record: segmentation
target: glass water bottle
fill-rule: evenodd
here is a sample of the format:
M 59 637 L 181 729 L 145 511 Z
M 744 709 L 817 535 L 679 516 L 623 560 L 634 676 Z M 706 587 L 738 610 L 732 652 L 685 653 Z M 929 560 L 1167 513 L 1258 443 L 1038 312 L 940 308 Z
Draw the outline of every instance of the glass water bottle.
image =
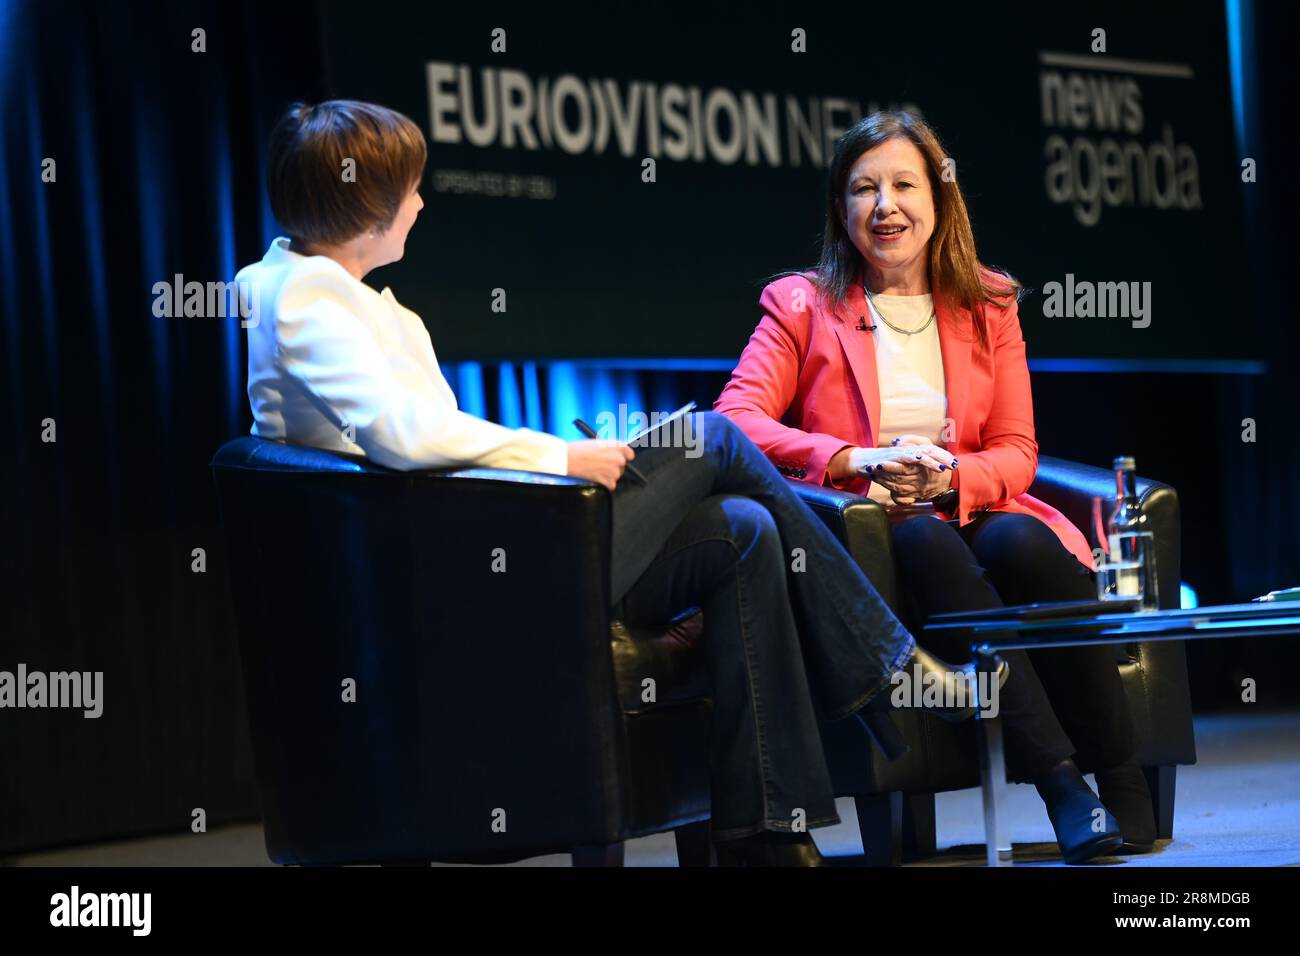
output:
M 1123 456 L 1113 459 L 1116 481 L 1116 503 L 1107 525 L 1109 556 L 1099 583 L 1101 596 L 1105 599 L 1139 599 L 1142 610 L 1157 610 L 1158 598 L 1154 537 L 1136 492 L 1136 470 L 1134 457 Z

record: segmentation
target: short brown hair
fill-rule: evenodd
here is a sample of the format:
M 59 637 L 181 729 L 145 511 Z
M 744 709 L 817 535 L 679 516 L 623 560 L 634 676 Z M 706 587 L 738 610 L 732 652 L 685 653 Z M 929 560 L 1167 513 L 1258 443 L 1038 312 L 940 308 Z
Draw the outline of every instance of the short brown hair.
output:
M 268 165 L 268 192 L 274 216 L 295 241 L 334 244 L 345 242 L 370 229 L 389 229 L 404 199 L 422 178 L 427 152 L 424 134 L 407 116 L 381 106 L 352 100 L 330 100 L 314 106 L 295 102 L 277 123 L 270 135 Z M 347 170 L 352 169 L 355 180 L 344 179 Z

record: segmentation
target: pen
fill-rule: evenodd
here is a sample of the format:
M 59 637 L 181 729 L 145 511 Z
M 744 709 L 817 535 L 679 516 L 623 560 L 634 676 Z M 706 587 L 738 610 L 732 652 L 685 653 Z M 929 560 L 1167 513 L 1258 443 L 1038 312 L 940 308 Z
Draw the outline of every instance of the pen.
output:
M 595 439 L 599 437 L 597 433 L 587 423 L 580 419 L 576 419 L 572 422 L 580 431 L 589 438 Z M 643 485 L 648 484 L 647 478 L 629 461 L 626 465 L 626 471 L 636 478 L 639 483 Z

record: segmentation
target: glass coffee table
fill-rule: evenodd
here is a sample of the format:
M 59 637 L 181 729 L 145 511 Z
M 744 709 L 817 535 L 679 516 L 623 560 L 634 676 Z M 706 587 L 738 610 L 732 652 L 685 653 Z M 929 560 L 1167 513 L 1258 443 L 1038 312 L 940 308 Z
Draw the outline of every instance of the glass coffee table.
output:
M 1130 609 L 1136 605 L 1119 601 L 1117 611 L 1072 611 L 1070 606 L 1037 605 L 1028 607 L 935 616 L 923 629 L 928 633 L 957 633 L 967 637 L 978 670 L 991 674 L 997 669 L 999 651 L 1087 645 L 1300 634 L 1300 601 L 1270 601 L 1254 603 L 1142 612 Z M 986 841 L 986 863 L 991 866 L 1012 865 L 1012 849 L 1003 806 L 1006 784 L 1002 730 L 999 718 L 976 714 Z

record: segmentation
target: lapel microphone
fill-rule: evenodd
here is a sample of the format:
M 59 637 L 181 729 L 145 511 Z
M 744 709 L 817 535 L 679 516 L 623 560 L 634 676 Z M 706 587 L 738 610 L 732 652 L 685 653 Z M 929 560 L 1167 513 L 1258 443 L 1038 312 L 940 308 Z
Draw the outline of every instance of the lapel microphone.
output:
M 866 323 L 865 317 L 861 316 L 859 318 L 859 323 L 854 329 L 858 331 L 865 331 L 874 332 L 877 327 L 875 324 L 868 326 Z

